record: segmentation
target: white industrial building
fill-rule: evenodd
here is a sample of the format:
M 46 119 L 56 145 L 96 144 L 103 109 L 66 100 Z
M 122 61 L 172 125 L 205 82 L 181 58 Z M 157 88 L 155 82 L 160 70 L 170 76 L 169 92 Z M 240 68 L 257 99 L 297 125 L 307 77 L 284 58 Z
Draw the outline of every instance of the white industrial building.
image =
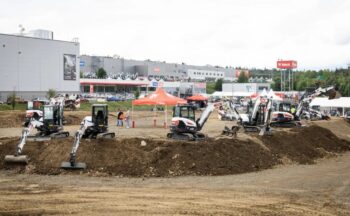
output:
M 270 88 L 271 83 L 223 83 L 222 86 L 222 92 L 216 92 L 212 95 L 215 96 L 243 96 L 243 97 L 252 95 L 252 94 L 261 92 L 265 89 L 267 92 Z
M 224 79 L 225 75 L 225 73 L 226 72 L 217 70 L 218 71 L 207 70 L 193 69 L 189 69 L 187 70 L 188 74 L 188 78 L 189 77 L 192 79 L 198 80 L 215 79 L 215 80 L 220 79 Z
M 41 35 L 33 37 L 14 35 L 0 34 L 0 100 L 6 100 L 9 94 L 15 91 L 17 95 L 24 99 L 31 99 L 35 97 L 44 97 L 49 89 L 53 89 L 60 93 L 79 93 L 80 89 L 79 76 L 79 42 L 74 42 L 62 41 L 49 39 L 37 38 Z

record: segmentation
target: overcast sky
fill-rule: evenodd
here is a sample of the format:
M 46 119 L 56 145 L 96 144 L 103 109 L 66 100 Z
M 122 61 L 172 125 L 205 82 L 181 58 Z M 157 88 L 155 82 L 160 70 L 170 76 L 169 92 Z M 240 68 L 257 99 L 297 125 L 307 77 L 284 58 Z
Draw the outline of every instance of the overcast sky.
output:
M 170 62 L 203 65 L 207 64 L 224 66 L 270 68 L 275 67 L 277 59 L 290 59 L 297 60 L 299 69 L 312 69 L 346 67 L 350 62 L 350 0 L 191 0 L 50 0 L 0 0 L 0 33 L 12 33 L 19 32 L 18 24 L 22 24 L 26 30 L 39 29 L 46 29 L 54 31 L 54 38 L 60 40 L 70 40 L 75 37 L 79 38 L 81 54 L 98 55 L 118 55 L 122 57 L 140 60 L 150 59 Z

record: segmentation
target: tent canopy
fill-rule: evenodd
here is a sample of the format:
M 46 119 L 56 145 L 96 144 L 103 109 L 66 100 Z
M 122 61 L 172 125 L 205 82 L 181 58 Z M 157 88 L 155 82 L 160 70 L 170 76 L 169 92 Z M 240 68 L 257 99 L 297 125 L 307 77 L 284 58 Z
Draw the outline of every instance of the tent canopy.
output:
M 350 108 L 350 97 L 343 97 L 336 99 L 329 100 L 327 97 L 316 97 L 310 104 L 310 106 L 330 107 L 337 107 Z
M 282 101 L 283 99 L 279 96 L 271 89 L 270 90 L 267 95 L 267 97 L 273 99 L 271 100 L 275 100 Z
M 204 101 L 208 100 L 208 98 L 202 95 L 198 94 L 197 95 L 193 95 L 193 96 L 187 98 L 187 100 L 196 101 Z
M 134 105 L 168 105 L 185 104 L 188 102 L 182 98 L 176 97 L 168 93 L 163 89 L 162 88 L 158 88 L 155 92 L 141 99 L 133 100 L 132 103 Z
M 267 89 L 262 89 L 264 90 L 260 93 L 253 93 L 250 97 L 253 99 L 257 98 L 258 96 L 262 97 L 266 97 L 271 99 L 274 100 L 282 101 L 283 99 L 279 96 L 271 89 L 270 89 L 268 93 L 266 90 Z

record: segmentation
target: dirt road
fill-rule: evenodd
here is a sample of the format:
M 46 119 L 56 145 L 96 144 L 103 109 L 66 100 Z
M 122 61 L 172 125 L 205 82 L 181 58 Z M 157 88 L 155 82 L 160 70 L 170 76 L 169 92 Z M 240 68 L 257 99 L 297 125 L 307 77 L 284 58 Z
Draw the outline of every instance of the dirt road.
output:
M 0 171 L 0 215 L 60 215 L 64 214 L 81 215 L 102 215 L 157 214 L 164 215 L 168 214 L 225 215 L 350 215 L 350 152 L 341 156 L 329 159 L 325 159 L 314 165 L 290 165 L 260 172 L 239 175 L 223 176 L 196 177 L 192 176 L 172 178 L 145 178 L 94 177 L 71 175 L 50 176 L 34 175 L 10 175 L 4 171 Z
M 171 215 L 175 214 L 206 215 L 350 215 L 350 152 L 339 153 L 338 148 L 342 143 L 329 132 L 317 129 L 319 136 L 306 133 L 300 135 L 298 131 L 286 130 L 269 138 L 260 138 L 240 132 L 237 141 L 225 147 L 238 147 L 247 141 L 252 142 L 266 153 L 268 160 L 270 155 L 278 155 L 279 160 L 283 165 L 271 169 L 243 174 L 220 176 L 194 176 L 146 178 L 147 177 L 131 178 L 114 176 L 100 177 L 84 173 L 62 173 L 58 175 L 36 175 L 30 170 L 34 164 L 40 168 L 44 164 L 54 166 L 67 157 L 70 147 L 71 139 L 58 145 L 58 141 L 46 144 L 43 154 L 33 159 L 28 169 L 20 174 L 14 170 L 0 169 L 0 215 L 137 215 Z M 115 119 L 111 118 L 110 130 L 117 132 L 117 139 L 121 138 L 126 139 L 135 137 L 153 139 L 161 146 L 159 139 L 165 138 L 168 129 L 152 128 L 152 117 L 139 115 L 136 129 L 118 128 L 112 125 Z M 350 141 L 350 124 L 340 119 L 334 119 L 330 121 L 313 122 L 308 125 L 317 125 L 332 131 L 337 137 Z M 229 126 L 233 123 L 217 121 L 214 114 L 203 129 L 215 142 L 219 142 L 220 134 L 224 124 Z M 98 143 L 86 141 L 82 145 L 79 153 L 94 152 L 83 160 L 91 163 L 93 156 L 101 157 L 101 161 L 108 162 L 101 148 L 97 150 L 85 148 L 98 145 Z M 139 145 L 132 147 L 139 155 L 141 160 L 134 160 L 132 154 L 119 162 L 125 164 L 138 164 L 130 162 L 145 161 L 142 155 L 151 156 L 154 151 L 139 151 Z M 233 159 L 223 164 L 234 167 L 238 159 L 243 160 L 242 147 L 234 151 L 222 151 L 222 155 L 229 154 Z M 18 137 L 22 128 L 0 128 L 0 137 Z M 184 149 L 178 147 L 173 149 L 165 159 L 180 161 L 181 157 L 173 157 L 173 155 L 185 155 L 189 145 Z M 1 146 L 15 146 L 17 138 L 1 138 Z M 30 143 L 25 147 L 31 155 L 41 149 L 38 143 Z M 212 161 L 208 155 L 211 151 L 214 157 L 221 158 L 213 151 L 222 149 L 222 145 L 216 144 L 221 147 L 206 152 L 207 157 L 202 157 L 204 161 Z M 53 160 L 49 145 L 56 147 L 55 153 L 60 152 L 58 160 Z M 297 165 L 298 163 L 307 164 L 320 157 L 325 157 L 313 165 Z M 258 152 L 253 150 L 247 159 L 251 159 L 259 156 Z M 64 127 L 73 133 L 78 125 Z M 176 163 L 168 163 L 182 169 L 187 166 Z M 113 147 L 113 143 L 104 143 L 104 147 L 108 146 Z M 13 152 L 3 148 L 3 154 Z M 192 144 L 193 149 L 199 148 L 196 144 Z M 149 140 L 150 147 L 156 144 Z M 116 158 L 121 158 L 119 154 L 115 154 Z M 113 150 L 105 153 L 114 154 Z M 197 154 L 196 159 L 202 158 Z M 126 150 L 120 151 L 126 154 Z

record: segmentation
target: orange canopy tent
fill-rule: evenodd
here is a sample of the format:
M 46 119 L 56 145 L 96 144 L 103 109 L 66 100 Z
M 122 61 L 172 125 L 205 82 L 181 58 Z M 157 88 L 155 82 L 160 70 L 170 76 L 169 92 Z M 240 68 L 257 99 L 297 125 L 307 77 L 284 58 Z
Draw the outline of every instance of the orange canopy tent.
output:
M 135 100 L 132 101 L 132 105 L 170 105 L 183 104 L 187 103 L 187 101 L 183 99 L 172 95 L 168 93 L 163 89 L 162 88 L 158 88 L 155 92 L 151 94 L 144 98 Z
M 163 89 L 162 88 L 158 88 L 155 92 L 151 94 L 146 97 L 141 99 L 137 99 L 132 101 L 132 114 L 133 112 L 133 106 L 136 105 L 164 105 L 165 107 L 165 125 L 164 125 L 166 128 L 167 116 L 167 105 L 174 105 L 181 104 L 185 104 L 188 102 L 187 101 L 183 99 L 172 95 L 168 93 Z
M 197 95 L 193 95 L 193 96 L 187 98 L 187 100 L 194 101 L 204 101 L 208 100 L 208 98 L 202 95 L 198 94 Z

